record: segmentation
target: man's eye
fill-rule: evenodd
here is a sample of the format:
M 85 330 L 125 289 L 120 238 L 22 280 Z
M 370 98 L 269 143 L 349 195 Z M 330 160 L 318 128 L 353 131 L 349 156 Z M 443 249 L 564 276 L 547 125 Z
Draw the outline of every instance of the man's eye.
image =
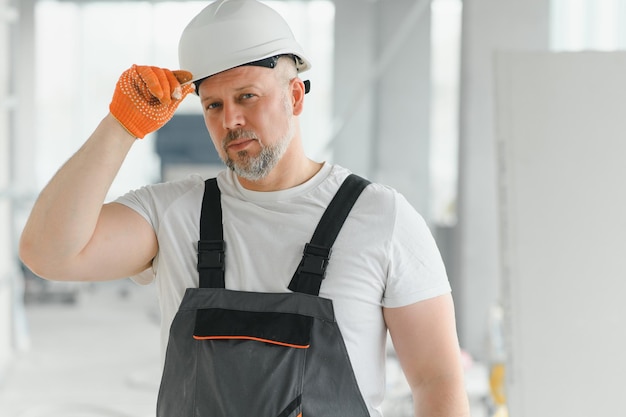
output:
M 217 102 L 211 102 L 213 103 L 209 103 L 206 107 L 206 110 L 210 110 L 218 108 L 221 104 Z
M 255 95 L 251 93 L 241 94 L 241 99 L 249 99 L 254 97 Z

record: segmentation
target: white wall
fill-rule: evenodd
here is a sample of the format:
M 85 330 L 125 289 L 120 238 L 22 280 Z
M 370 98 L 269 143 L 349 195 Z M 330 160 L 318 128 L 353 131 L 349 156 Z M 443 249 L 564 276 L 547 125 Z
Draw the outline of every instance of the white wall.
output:
M 497 55 L 497 135 L 502 151 L 501 199 L 504 291 L 508 326 L 509 354 L 507 362 L 509 407 L 511 417 L 580 417 L 618 415 L 623 412 L 623 388 L 626 377 L 626 333 L 624 329 L 626 281 L 626 186 L 626 151 L 624 107 L 626 100 L 626 53 L 521 53 L 510 52 Z

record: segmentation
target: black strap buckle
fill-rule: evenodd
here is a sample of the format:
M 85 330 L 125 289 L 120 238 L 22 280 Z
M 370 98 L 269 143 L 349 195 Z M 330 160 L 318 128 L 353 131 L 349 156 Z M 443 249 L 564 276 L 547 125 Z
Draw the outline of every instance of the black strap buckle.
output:
M 198 271 L 205 269 L 218 269 L 223 271 L 225 267 L 224 257 L 225 251 L 225 241 L 206 241 L 200 240 L 198 243 L 198 266 L 197 264 Z
M 303 252 L 303 256 L 301 261 L 288 288 L 292 291 L 312 295 L 319 295 L 319 291 L 321 286 L 322 280 L 325 278 L 326 268 L 329 262 L 331 252 L 331 248 L 326 247 L 313 244 L 307 243 Z
M 330 257 L 331 249 L 329 248 L 308 243 L 305 246 L 303 253 L 303 257 L 298 269 L 298 273 L 304 273 L 318 275 L 323 279 Z
M 199 274 L 199 288 L 225 288 L 225 283 L 224 279 L 225 273 L 225 242 L 222 240 L 200 240 L 198 243 L 198 262 L 197 267 Z

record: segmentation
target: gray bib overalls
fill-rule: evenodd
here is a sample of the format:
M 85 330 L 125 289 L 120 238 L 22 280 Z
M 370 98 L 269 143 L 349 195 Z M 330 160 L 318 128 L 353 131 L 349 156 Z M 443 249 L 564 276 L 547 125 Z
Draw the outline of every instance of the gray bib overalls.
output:
M 329 205 L 318 225 L 289 286 L 289 293 L 258 293 L 227 290 L 224 283 L 225 244 L 223 238 L 220 192 L 215 179 L 206 180 L 202 209 L 198 247 L 199 288 L 188 288 L 171 326 L 163 374 L 157 402 L 157 417 L 362 417 L 370 416 L 357 384 L 344 343 L 334 315 L 332 301 L 318 296 L 332 246 L 354 203 L 369 182 L 352 174 L 345 181 Z

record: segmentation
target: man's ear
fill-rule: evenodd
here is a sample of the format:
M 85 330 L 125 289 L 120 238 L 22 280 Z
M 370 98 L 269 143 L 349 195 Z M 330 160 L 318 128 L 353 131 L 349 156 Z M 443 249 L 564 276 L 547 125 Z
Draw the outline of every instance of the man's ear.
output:
M 297 116 L 301 114 L 303 110 L 303 106 L 305 93 L 305 87 L 304 83 L 300 78 L 296 77 L 290 81 L 290 87 L 291 93 L 293 114 Z

